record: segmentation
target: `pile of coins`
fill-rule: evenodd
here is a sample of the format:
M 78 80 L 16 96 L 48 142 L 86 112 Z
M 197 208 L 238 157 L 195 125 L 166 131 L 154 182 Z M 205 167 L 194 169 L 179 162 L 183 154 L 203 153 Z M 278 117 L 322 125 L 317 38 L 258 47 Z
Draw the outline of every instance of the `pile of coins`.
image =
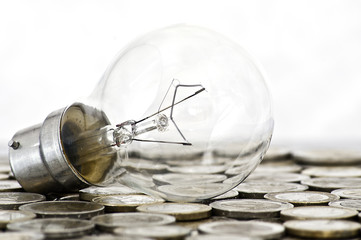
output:
M 80 239 L 84 240 L 139 239 L 184 239 L 188 240 L 257 239 L 352 239 L 360 237 L 361 185 L 361 154 L 348 152 L 322 151 L 289 151 L 282 149 L 270 149 L 262 163 L 242 184 L 222 195 L 200 203 L 165 202 L 165 200 L 150 196 L 120 184 L 107 187 L 91 187 L 81 190 L 77 193 L 49 194 L 26 193 L 12 176 L 10 168 L 6 161 L 0 161 L 0 228 L 4 231 L 0 232 L 0 239 Z M 176 182 L 179 177 L 183 177 L 184 168 L 174 167 L 171 173 L 156 173 L 153 180 L 164 183 Z M 202 176 L 202 181 L 216 182 L 225 181 L 227 173 L 218 170 L 209 174 L 207 179 Z M 195 181 L 190 173 L 188 181 Z M 201 178 L 198 174 L 194 178 Z

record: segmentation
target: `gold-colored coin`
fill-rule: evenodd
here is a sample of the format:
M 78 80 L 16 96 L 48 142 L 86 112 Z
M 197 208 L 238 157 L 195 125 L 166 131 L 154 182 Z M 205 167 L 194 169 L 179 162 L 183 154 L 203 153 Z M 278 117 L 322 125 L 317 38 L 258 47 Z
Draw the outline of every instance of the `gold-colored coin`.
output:
M 292 220 L 284 223 L 284 225 L 288 234 L 296 236 L 305 238 L 320 239 L 339 239 L 357 237 L 361 227 L 360 223 L 344 220 Z
M 137 209 L 137 211 L 143 212 L 167 214 L 175 217 L 177 221 L 184 221 L 197 220 L 206 218 L 210 217 L 212 208 L 208 205 L 192 203 L 158 203 L 160 204 L 155 204 L 140 206 Z
M 301 207 L 297 207 L 290 209 L 286 209 L 281 211 L 281 218 L 283 221 L 292 220 L 306 220 L 321 219 L 325 219 L 332 220 L 330 219 L 343 220 L 351 220 L 356 218 L 358 214 L 358 211 L 352 209 L 340 208 L 328 206 L 303 206 Z

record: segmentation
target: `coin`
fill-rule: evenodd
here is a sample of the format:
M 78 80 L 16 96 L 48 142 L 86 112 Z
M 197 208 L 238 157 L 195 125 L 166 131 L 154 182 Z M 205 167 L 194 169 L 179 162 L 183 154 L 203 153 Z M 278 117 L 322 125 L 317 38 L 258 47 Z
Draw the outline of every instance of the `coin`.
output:
M 233 234 L 242 236 L 255 237 L 259 237 L 263 239 L 275 239 L 279 238 L 283 235 L 285 228 L 281 224 L 273 223 L 258 221 L 220 221 L 218 222 L 206 223 L 199 226 L 198 230 L 203 233 L 212 234 Z
M 216 197 L 211 198 L 210 200 L 213 201 L 221 200 L 230 199 L 237 198 L 237 197 L 239 194 L 237 190 L 235 189 L 230 189 L 232 190 L 228 191 L 227 192 Z
M 49 218 L 45 219 L 35 219 L 19 222 L 11 223 L 7 225 L 7 228 L 12 231 L 28 231 L 39 232 L 45 235 L 46 238 L 70 238 L 79 237 L 83 235 L 91 233 L 94 229 L 94 225 L 91 221 L 78 219 L 60 218 Z
M 295 236 L 307 238 L 318 239 L 336 239 L 356 237 L 357 236 L 361 226 L 360 224 L 355 222 L 344 220 L 292 220 L 284 223 L 287 233 Z
M 273 160 L 278 160 L 287 159 L 291 157 L 291 153 L 288 148 L 277 146 L 270 146 L 267 151 L 264 157 L 265 162 L 266 161 Z
M 135 211 L 136 208 L 141 205 L 146 205 L 148 204 L 161 203 L 165 201 L 162 199 L 146 195 L 113 195 L 111 196 L 107 196 L 94 198 L 92 201 L 96 203 L 98 203 L 104 205 L 106 213 L 107 212 L 130 212 Z
M 8 174 L 4 174 L 0 173 L 0 180 L 6 180 L 10 177 L 9 176 Z
M 330 202 L 329 205 L 330 206 L 345 208 L 354 209 L 358 211 L 361 211 L 361 200 L 355 199 L 346 199 L 337 201 L 333 202 Z
M 264 196 L 264 198 L 275 201 L 289 202 L 295 206 L 308 205 L 323 205 L 328 203 L 329 202 L 338 200 L 340 198 L 336 195 L 325 192 L 309 191 L 301 191 L 299 192 L 287 192 L 273 193 L 269 193 Z
M 195 231 L 197 231 L 198 227 L 202 224 L 213 222 L 224 221 L 234 221 L 234 219 L 218 216 L 211 216 L 211 217 L 203 219 L 190 221 L 180 221 L 176 222 L 176 224 L 181 226 L 188 227 Z
M 346 167 L 345 166 L 341 167 L 337 166 L 338 167 L 332 166 L 334 167 L 327 166 L 329 167 L 311 167 L 302 171 L 302 174 L 308 175 L 312 177 L 338 177 L 342 178 L 347 177 L 361 177 L 361 168 L 357 167 L 350 166 Z
M 114 229 L 114 233 L 118 235 L 133 236 L 148 237 L 156 239 L 165 239 L 163 240 L 172 239 L 185 239 L 183 238 L 190 234 L 191 230 L 191 229 L 185 227 L 173 225 L 167 225 L 165 226 L 157 226 L 137 227 L 129 228 L 123 229 L 125 228 L 119 228 L 115 230 Z
M 250 198 L 263 199 L 264 195 L 268 193 L 280 192 L 301 191 L 307 190 L 308 188 L 307 186 L 295 183 L 276 182 L 270 181 L 266 182 L 262 181 L 247 181 L 249 182 L 244 182 L 239 185 L 235 188 L 239 193 L 240 198 Z
M 102 196 L 119 195 L 137 194 L 141 194 L 140 192 L 126 186 L 125 185 L 117 184 L 118 185 L 114 185 L 105 187 L 98 187 L 94 186 L 86 188 L 79 190 L 79 198 L 82 200 L 88 201 L 92 201 L 93 198 Z
M 58 199 L 61 201 L 80 201 L 79 196 L 79 194 L 69 194 L 69 195 L 61 197 L 61 198 Z
M 0 239 L 4 239 L 19 240 L 40 240 L 44 239 L 44 235 L 39 233 L 29 232 L 4 232 L 0 233 Z
M 309 186 L 310 190 L 323 191 L 330 192 L 336 189 L 345 188 L 347 188 L 361 185 L 361 178 L 330 178 L 327 177 L 323 178 L 315 178 L 304 180 L 301 183 Z
M 354 199 L 361 199 L 361 188 L 346 188 L 344 189 L 337 189 L 331 192 L 333 194 L 337 195 L 341 198 Z
M 227 184 L 219 183 L 210 183 L 205 185 L 203 184 L 191 184 L 163 185 L 158 187 L 158 190 L 163 193 L 167 194 L 167 199 L 173 201 L 180 202 L 186 198 L 188 202 L 195 202 L 200 200 L 207 199 L 211 198 L 227 191 L 231 187 Z
M 8 164 L 0 164 L 0 173 L 10 173 L 11 171 L 10 165 Z
M 18 209 L 20 205 L 31 203 L 38 202 L 46 200 L 45 196 L 44 196 L 40 194 L 23 192 L 0 192 L 0 209 L 14 210 Z
M 128 227 L 143 227 L 150 226 L 165 225 L 170 224 L 175 222 L 175 217 L 163 214 L 145 213 L 114 213 L 110 214 L 100 215 L 92 218 L 92 220 L 100 230 L 109 232 L 113 232 L 114 229 L 121 227 L 125 228 Z
M 281 182 L 298 182 L 309 179 L 311 178 L 309 176 L 296 173 L 290 173 L 286 172 L 282 173 L 272 172 L 274 173 L 260 172 L 254 172 L 247 178 L 245 182 L 252 181 L 262 181 Z
M 186 166 L 205 165 L 223 165 L 227 163 L 228 162 L 232 161 L 232 158 L 220 157 L 211 157 L 209 158 L 188 159 L 186 160 L 184 159 L 180 160 L 174 159 L 166 161 L 167 164 L 173 166 Z
M 99 204 L 90 202 L 74 201 L 51 201 L 46 202 L 40 202 L 23 205 L 19 207 L 20 210 L 27 211 L 35 213 L 37 217 L 44 218 L 53 218 L 57 217 L 64 218 L 76 218 L 87 219 L 100 214 L 104 213 L 104 207 Z
M 1 180 L 0 183 L 0 192 L 9 192 L 22 191 L 22 188 L 20 184 L 15 180 Z
M 108 235 L 110 234 L 105 235 L 103 234 L 101 235 L 83 236 L 82 238 L 78 238 L 75 240 L 155 240 L 150 238 L 144 237 L 126 236 Z
M 358 211 L 351 209 L 346 209 L 334 207 L 326 206 L 300 206 L 302 207 L 297 207 L 290 209 L 286 209 L 281 211 L 281 218 L 283 221 L 292 220 L 302 220 L 323 219 L 350 220 L 356 218 Z
M 213 235 L 209 234 L 206 234 L 202 235 L 198 235 L 187 237 L 186 240 L 261 240 L 261 238 L 250 237 L 235 235 L 237 234 L 219 234 Z
M 225 175 L 219 174 L 186 174 L 169 173 L 165 174 L 156 174 L 152 176 L 154 182 L 160 185 L 169 184 L 193 184 L 202 183 L 200 184 L 209 183 L 215 183 L 224 181 L 227 177 Z
M 214 202 L 209 205 L 213 208 L 213 213 L 216 215 L 222 216 L 239 219 L 271 218 L 279 217 L 280 211 L 285 209 L 292 208 L 293 204 L 280 202 L 261 199 L 232 199 L 230 200 L 223 200 Z
M 130 171 L 141 171 L 149 173 L 157 174 L 158 173 L 162 173 L 166 172 L 168 165 L 155 162 L 156 161 L 152 161 L 141 159 L 131 158 L 126 161 L 123 161 L 121 165 L 123 167 Z
M 255 170 L 254 173 L 260 173 L 264 172 L 269 173 L 279 173 L 283 172 L 296 173 L 300 172 L 302 169 L 303 168 L 299 165 L 295 164 L 283 164 L 268 163 L 264 164 L 260 164 Z
M 136 211 L 143 212 L 156 213 L 167 214 L 175 217 L 177 221 L 186 221 L 202 219 L 207 218 L 211 215 L 212 208 L 208 205 L 193 203 L 162 203 L 158 204 L 155 204 L 139 206 Z
M 226 166 L 222 165 L 196 165 L 191 167 L 187 166 L 176 166 L 170 167 L 167 169 L 171 172 L 175 173 L 192 174 L 215 174 L 222 173 L 226 170 Z
M 339 166 L 352 165 L 356 165 L 361 163 L 361 152 L 355 151 L 346 150 L 324 149 L 312 149 L 308 150 L 295 150 L 291 153 L 296 161 L 302 164 L 330 166 Z
M 21 211 L 17 210 L 0 210 L 0 229 L 5 229 L 7 224 L 12 222 L 28 220 L 32 219 L 36 217 L 36 215 L 30 212 Z

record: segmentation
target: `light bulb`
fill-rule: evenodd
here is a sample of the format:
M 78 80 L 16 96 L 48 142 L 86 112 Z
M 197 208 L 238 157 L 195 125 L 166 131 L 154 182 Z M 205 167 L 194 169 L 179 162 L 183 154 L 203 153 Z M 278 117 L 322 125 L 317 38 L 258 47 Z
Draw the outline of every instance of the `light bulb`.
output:
M 43 123 L 17 132 L 9 143 L 9 154 L 11 167 L 16 178 L 26 191 L 38 192 L 73 191 L 91 185 L 102 185 L 122 183 L 141 191 L 172 201 L 182 201 L 195 202 L 211 198 L 224 193 L 241 183 L 259 164 L 268 148 L 273 130 L 273 122 L 270 99 L 263 75 L 255 62 L 240 46 L 217 33 L 203 28 L 186 25 L 176 25 L 149 33 L 135 40 L 120 52 L 108 68 L 100 81 L 88 98 L 50 114 Z

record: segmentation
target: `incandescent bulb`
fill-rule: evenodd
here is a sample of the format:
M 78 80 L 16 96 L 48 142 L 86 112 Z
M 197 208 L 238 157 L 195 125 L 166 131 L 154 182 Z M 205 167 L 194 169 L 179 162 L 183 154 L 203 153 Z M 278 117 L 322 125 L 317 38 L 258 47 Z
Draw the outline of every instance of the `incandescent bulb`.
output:
M 119 53 L 89 97 L 84 101 L 75 103 L 64 109 L 53 112 L 46 119 L 43 124 L 22 130 L 15 134 L 10 145 L 10 162 L 14 175 L 25 190 L 39 192 L 74 190 L 93 184 L 100 185 L 123 183 L 146 193 L 158 196 L 171 201 L 201 201 L 224 193 L 239 184 L 256 168 L 268 148 L 273 130 L 273 121 L 269 94 L 262 74 L 252 58 L 238 45 L 224 37 L 207 29 L 186 25 L 176 25 L 149 33 L 137 39 Z

